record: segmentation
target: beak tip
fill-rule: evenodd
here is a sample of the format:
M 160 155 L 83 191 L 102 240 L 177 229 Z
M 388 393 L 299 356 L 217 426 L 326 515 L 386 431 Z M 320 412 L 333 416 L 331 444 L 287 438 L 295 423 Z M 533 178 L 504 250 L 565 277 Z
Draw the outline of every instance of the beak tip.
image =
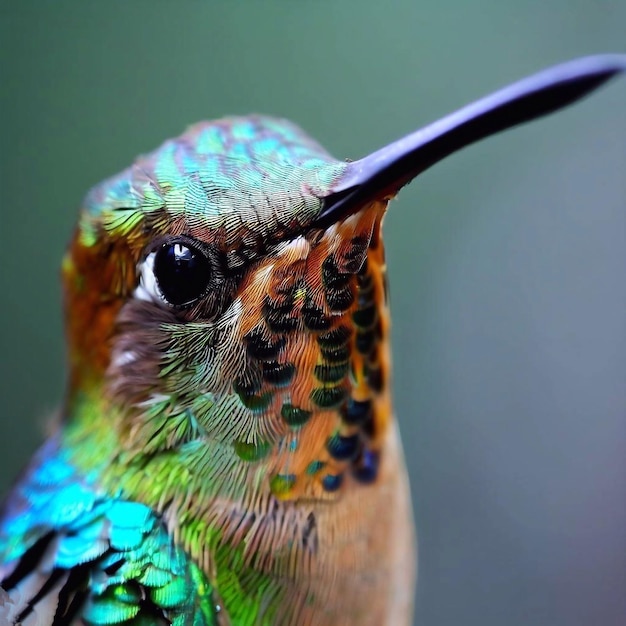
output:
M 392 195 L 416 176 L 440 160 L 468 145 L 495 133 L 549 114 L 582 99 L 613 78 L 626 72 L 626 54 L 601 54 L 579 58 L 548 68 L 489 95 L 357 161 L 349 163 L 325 199 L 318 223 L 334 222 L 367 200 Z

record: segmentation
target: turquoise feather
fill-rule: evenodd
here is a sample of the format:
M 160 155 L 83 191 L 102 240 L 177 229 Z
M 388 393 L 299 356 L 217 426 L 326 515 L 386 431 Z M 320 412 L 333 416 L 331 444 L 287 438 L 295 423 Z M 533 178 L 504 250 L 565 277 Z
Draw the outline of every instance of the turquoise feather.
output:
M 64 580 L 67 594 L 83 594 L 88 597 L 81 614 L 84 623 L 92 626 L 168 623 L 178 626 L 211 626 L 215 624 L 219 610 L 214 601 L 211 585 L 184 551 L 175 545 L 163 521 L 148 507 L 140 503 L 113 498 L 100 493 L 94 481 L 80 477 L 57 442 L 52 441 L 44 446 L 7 503 L 0 527 L 0 556 L 2 585 L 8 592 L 8 601 L 14 604 L 13 619 L 26 618 L 34 609 L 29 608 L 52 580 Z M 33 571 L 23 575 L 19 572 L 27 562 Z M 52 613 L 46 624 L 66 623 L 53 621 Z M 73 580 L 72 573 L 81 573 L 78 581 Z

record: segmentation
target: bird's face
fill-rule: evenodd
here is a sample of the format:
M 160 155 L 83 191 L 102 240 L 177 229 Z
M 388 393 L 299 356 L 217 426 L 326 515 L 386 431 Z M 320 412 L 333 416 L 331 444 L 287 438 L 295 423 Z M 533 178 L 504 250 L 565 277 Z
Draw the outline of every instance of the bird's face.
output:
M 123 449 L 135 455 L 170 453 L 190 445 L 221 446 L 223 455 L 252 467 L 263 467 L 276 497 L 328 497 L 339 488 L 346 470 L 365 481 L 375 478 L 377 448 L 389 417 L 387 336 L 388 332 L 381 222 L 388 198 L 375 198 L 333 223 L 317 224 L 327 190 L 347 166 L 332 159 L 291 124 L 266 118 L 250 117 L 198 125 L 91 192 L 65 266 L 69 330 L 75 390 L 94 385 L 117 417 L 111 424 Z
M 255 116 L 200 124 L 94 189 L 88 196 L 64 266 L 71 374 L 68 406 L 70 415 L 84 413 L 102 441 L 113 433 L 118 466 L 155 464 L 166 458 L 156 483 L 176 481 L 171 475 L 162 480 L 172 467 L 186 468 L 185 479 L 201 491 L 209 482 L 214 495 L 237 486 L 265 485 L 278 498 L 332 498 L 348 477 L 355 482 L 375 481 L 380 447 L 390 417 L 388 337 L 389 333 L 381 223 L 389 199 L 407 182 L 443 157 L 483 137 L 550 112 L 585 95 L 626 67 L 623 56 L 585 58 L 553 68 L 489 96 L 360 160 L 350 163 L 333 160 L 321 147 L 288 122 Z

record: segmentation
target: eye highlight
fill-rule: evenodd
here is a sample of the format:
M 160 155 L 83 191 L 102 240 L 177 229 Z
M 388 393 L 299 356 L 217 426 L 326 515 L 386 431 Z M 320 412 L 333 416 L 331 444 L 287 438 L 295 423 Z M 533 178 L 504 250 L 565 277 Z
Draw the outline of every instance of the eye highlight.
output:
M 202 297 L 206 293 L 213 271 L 211 260 L 204 251 L 187 241 L 174 240 L 163 243 L 159 248 L 150 253 L 143 263 L 141 270 L 141 281 L 136 295 L 141 299 L 153 300 L 157 297 L 173 306 L 181 306 L 190 305 Z

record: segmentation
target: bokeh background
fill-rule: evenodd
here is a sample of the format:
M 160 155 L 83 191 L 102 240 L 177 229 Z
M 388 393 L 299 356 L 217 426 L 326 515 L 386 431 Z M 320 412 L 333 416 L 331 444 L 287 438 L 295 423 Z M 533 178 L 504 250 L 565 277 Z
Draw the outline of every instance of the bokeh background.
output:
M 396 408 L 403 433 L 420 536 L 420 569 L 415 624 L 427 626 L 469 625 L 624 626 L 626 617 L 626 82 L 623 78 L 574 108 L 467 149 L 424 174 L 393 203 L 386 227 L 394 323 Z M 89 187 L 195 121 L 228 113 L 267 112 L 295 120 L 338 156 L 355 158 L 508 82 L 560 60 L 600 51 L 626 51 L 626 3 L 620 0 L 390 2 L 368 1 L 135 2 L 3 2 L 0 9 L 0 248 L 1 338 L 0 489 L 3 493 L 42 438 L 46 418 L 60 401 L 65 377 L 58 267 L 82 197 Z

